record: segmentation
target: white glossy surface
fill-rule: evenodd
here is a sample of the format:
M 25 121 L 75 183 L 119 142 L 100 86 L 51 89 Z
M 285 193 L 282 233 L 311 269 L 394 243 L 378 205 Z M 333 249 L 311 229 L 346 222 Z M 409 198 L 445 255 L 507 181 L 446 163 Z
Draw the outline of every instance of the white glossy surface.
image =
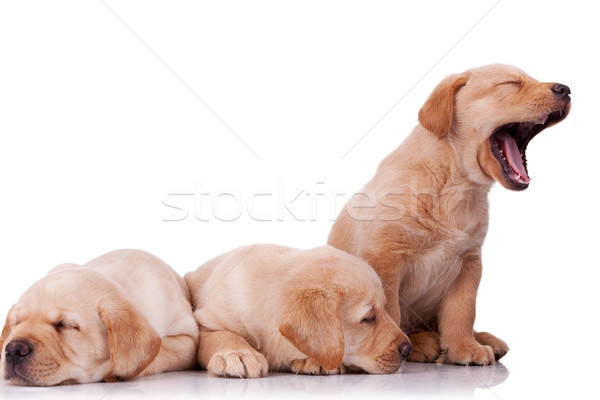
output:
M 309 395 L 313 398 L 362 398 L 373 396 L 380 398 L 400 398 L 410 396 L 445 398 L 474 398 L 476 391 L 489 392 L 491 388 L 506 381 L 510 374 L 509 370 L 502 364 L 486 367 L 464 367 L 429 364 L 406 363 L 400 372 L 390 375 L 351 374 L 328 376 L 312 376 L 288 374 L 272 374 L 268 377 L 257 379 L 236 379 L 215 377 L 204 371 L 187 371 L 162 374 L 116 383 L 102 383 L 42 388 L 10 386 L 4 383 L 0 385 L 0 398 L 37 399 L 69 399 L 74 398 L 99 399 L 155 399 L 172 397 L 179 399 L 197 398 L 202 399 L 213 398 L 228 399 L 251 398 L 304 398 Z

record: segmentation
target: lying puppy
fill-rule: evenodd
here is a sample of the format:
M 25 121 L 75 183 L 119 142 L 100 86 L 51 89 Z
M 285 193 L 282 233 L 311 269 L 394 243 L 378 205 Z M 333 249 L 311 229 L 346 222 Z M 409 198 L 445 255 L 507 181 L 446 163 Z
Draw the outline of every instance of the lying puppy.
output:
M 419 124 L 401 145 L 382 161 L 374 177 L 345 206 L 333 226 L 328 239 L 328 244 L 365 259 L 381 277 L 386 293 L 386 309 L 405 332 L 414 332 L 410 337 L 415 350 L 408 361 L 434 361 L 442 351 L 446 363 L 487 365 L 502 357 L 508 350 L 507 344 L 490 334 L 474 332 L 475 300 L 482 271 L 481 250 L 488 227 L 488 193 L 495 180 L 511 190 L 525 190 L 530 182 L 525 153 L 531 139 L 546 128 L 564 120 L 570 109 L 570 91 L 567 86 L 555 83 L 541 83 L 514 67 L 503 65 L 489 65 L 447 77 L 436 87 L 419 112 Z
M 167 371 L 195 368 L 199 331 L 192 313 L 189 292 L 182 278 L 166 264 L 152 255 L 138 250 L 120 250 L 103 255 L 82 266 L 64 264 L 53 269 L 42 279 L 31 286 L 10 310 L 0 340 L 4 378 L 12 384 L 46 386 L 63 384 L 97 382 L 102 380 L 111 381 Z
M 384 295 L 379 278 L 364 261 L 329 246 L 320 247 L 310 250 L 301 250 L 272 245 L 253 245 L 239 248 L 208 261 L 194 272 L 186 273 L 185 279 L 190 289 L 195 310 L 194 314 L 200 325 L 201 335 L 198 359 L 200 366 L 219 376 L 250 378 L 265 376 L 268 371 L 288 371 L 307 374 L 324 374 L 341 372 L 344 366 L 361 369 L 371 373 L 392 373 L 398 370 L 403 360 L 410 354 L 411 346 L 407 338 L 384 310 Z

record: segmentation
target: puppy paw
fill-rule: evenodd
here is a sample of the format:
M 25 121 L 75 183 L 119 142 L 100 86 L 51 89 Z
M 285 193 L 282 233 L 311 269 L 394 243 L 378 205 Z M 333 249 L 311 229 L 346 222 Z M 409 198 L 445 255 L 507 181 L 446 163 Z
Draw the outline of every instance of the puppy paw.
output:
M 409 339 L 413 347 L 413 349 L 406 361 L 412 362 L 431 363 L 437 360 L 441 353 L 439 337 L 433 332 L 425 331 L 409 334 Z
M 496 361 L 502 358 L 509 350 L 509 346 L 502 340 L 489 333 L 485 332 L 475 332 L 475 339 L 482 345 L 486 345 L 491 347 Z
M 256 378 L 266 376 L 268 372 L 268 363 L 265 357 L 253 349 L 241 350 L 236 351 L 228 350 L 218 352 L 212 356 L 207 367 L 208 371 L 218 376 L 240 378 Z
M 291 371 L 297 374 L 318 375 L 322 375 L 341 374 L 345 372 L 345 368 L 342 364 L 338 368 L 331 370 L 326 370 L 318 363 L 314 360 L 310 358 L 303 359 L 298 359 L 291 362 L 290 367 Z
M 474 340 L 473 341 L 463 345 L 449 345 L 449 347 L 441 350 L 445 356 L 444 363 L 448 364 L 467 365 L 477 365 L 482 366 L 494 364 L 495 360 L 494 353 L 491 347 L 487 345 L 482 345 Z

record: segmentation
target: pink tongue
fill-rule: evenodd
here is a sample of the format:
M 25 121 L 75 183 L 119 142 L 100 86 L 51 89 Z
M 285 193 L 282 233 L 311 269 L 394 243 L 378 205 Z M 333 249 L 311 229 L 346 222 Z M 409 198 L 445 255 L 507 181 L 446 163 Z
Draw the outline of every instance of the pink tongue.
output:
M 499 145 L 502 149 L 507 159 L 508 163 L 515 173 L 520 176 L 522 181 L 527 182 L 531 181 L 523 164 L 521 156 L 515 140 L 507 132 L 501 131 L 496 134 L 496 138 Z

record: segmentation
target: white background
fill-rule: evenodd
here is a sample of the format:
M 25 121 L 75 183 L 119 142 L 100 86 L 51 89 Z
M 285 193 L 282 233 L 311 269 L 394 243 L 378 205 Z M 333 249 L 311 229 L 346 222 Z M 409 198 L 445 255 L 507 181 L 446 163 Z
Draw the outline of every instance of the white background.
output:
M 581 2 L 547 1 L 362 2 L 350 1 L 255 2 L 109 1 L 9 2 L 0 3 L 0 240 L 1 269 L 0 311 L 3 315 L 25 289 L 62 261 L 81 263 L 116 248 L 141 248 L 156 254 L 183 275 L 219 253 L 250 242 L 270 242 L 306 248 L 324 244 L 332 222 L 344 201 L 372 176 L 380 160 L 401 143 L 417 122 L 417 112 L 433 87 L 447 74 L 494 62 L 517 65 L 539 80 L 566 83 L 572 90 L 573 107 L 569 118 L 535 138 L 528 151 L 531 188 L 519 194 L 495 186 L 490 195 L 491 221 L 484 252 L 484 274 L 479 293 L 476 328 L 489 331 L 506 340 L 512 348 L 503 361 L 511 376 L 491 391 L 478 388 L 474 397 L 507 399 L 533 394 L 564 396 L 589 390 L 599 371 L 596 364 L 599 295 L 597 247 L 600 218 L 598 207 L 598 70 L 597 41 L 600 36 L 596 12 Z

